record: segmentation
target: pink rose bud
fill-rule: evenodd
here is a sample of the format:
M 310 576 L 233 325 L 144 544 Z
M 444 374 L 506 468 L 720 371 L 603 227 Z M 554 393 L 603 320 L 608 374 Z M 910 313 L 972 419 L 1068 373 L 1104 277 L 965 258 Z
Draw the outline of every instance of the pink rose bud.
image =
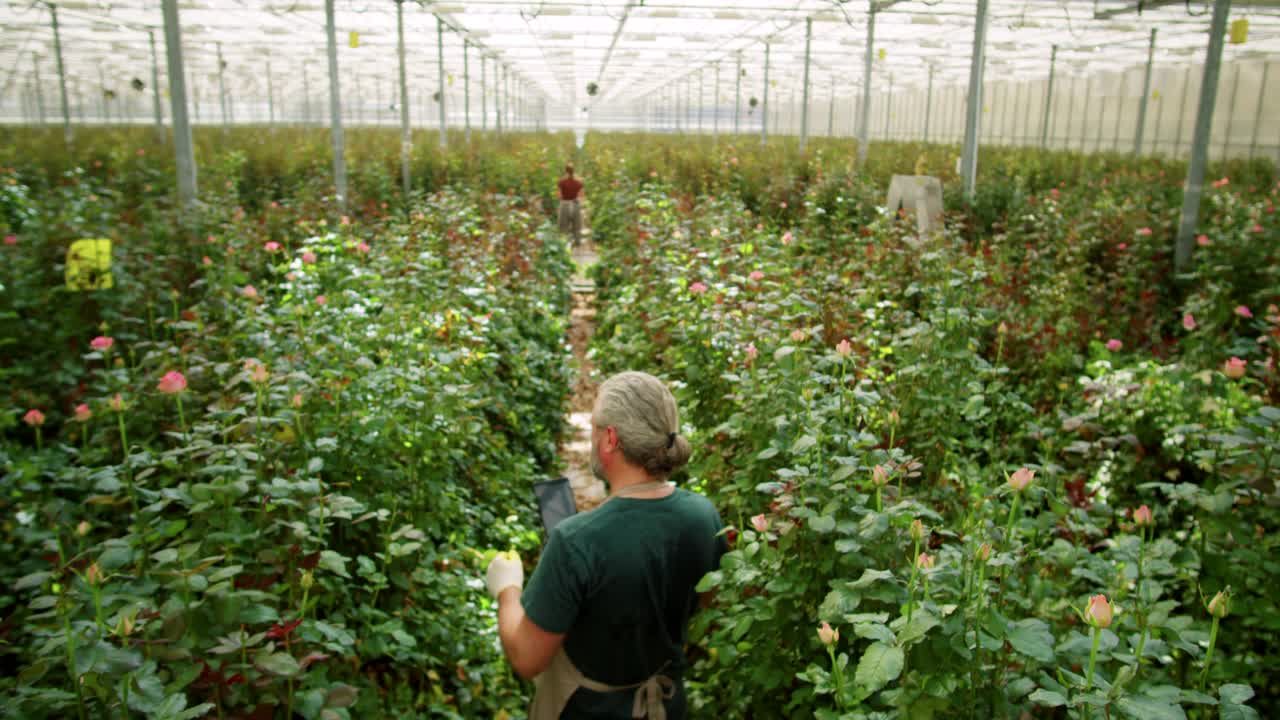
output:
M 1145 503 L 1133 511 L 1133 518 L 1136 525 L 1141 527 L 1152 526 L 1154 522 L 1150 508 Z
M 15 246 L 18 242 L 18 236 L 11 234 L 4 236 L 4 244 L 10 246 Z
M 1088 624 L 1094 627 L 1102 629 L 1109 627 L 1112 621 L 1113 614 L 1113 610 L 1105 595 L 1099 594 L 1091 596 L 1085 615 L 1085 619 Z
M 889 475 L 887 469 L 881 465 L 875 465 L 872 470 L 872 476 L 873 484 L 881 488 L 889 482 Z
M 304 264 L 313 264 L 317 261 L 317 257 L 314 252 L 308 251 L 303 253 L 302 258 L 301 258 Z
M 350 220 L 348 215 L 342 215 L 340 220 L 340 224 L 344 226 L 350 225 Z
M 318 295 L 315 299 L 316 304 L 322 306 L 327 304 L 327 299 L 325 295 Z
M 359 253 L 363 254 L 367 254 L 370 252 L 371 248 L 366 242 L 362 241 L 357 244 L 356 248 Z
M 291 271 L 286 274 L 286 280 L 293 283 L 297 278 L 297 274 Z
M 749 275 L 749 279 L 753 281 L 758 281 L 764 279 L 764 273 L 758 270 L 754 270 Z
M 1247 361 L 1241 359 L 1237 357 L 1233 357 L 1224 363 L 1223 372 L 1228 378 L 1235 379 L 1241 379 L 1246 373 L 1246 369 Z
M 935 558 L 927 553 L 920 553 L 916 561 L 917 568 L 924 570 L 929 570 L 935 568 Z
M 1252 227 L 1252 231 L 1256 233 L 1261 233 L 1265 230 L 1264 229 L 1260 224 L 1256 224 Z
M 1113 339 L 1108 340 L 1106 344 L 1106 350 L 1113 352 L 1119 351 L 1123 347 L 1123 343 L 1118 339 Z
M 126 405 L 121 395 L 117 392 L 108 402 L 110 409 L 116 412 L 121 412 L 125 409 Z
M 888 414 L 887 419 L 890 425 L 897 426 L 900 422 L 900 413 L 896 410 L 891 410 Z
M 1199 246 L 1206 247 L 1212 244 L 1208 236 L 1203 234 L 1197 236 L 1196 241 Z
M 254 383 L 262 384 L 267 382 L 269 379 L 269 373 L 265 365 L 258 363 L 254 365 L 251 371 L 251 378 Z
M 1229 588 L 1217 593 L 1208 604 L 1207 609 L 1210 615 L 1219 619 L 1227 617 L 1230 611 L 1230 597 Z
M 39 427 L 43 425 L 45 421 L 45 415 L 39 409 L 31 409 L 23 415 L 23 422 L 32 427 Z
M 98 336 L 91 340 L 90 344 L 92 349 L 99 350 L 105 350 L 111 348 L 114 344 L 114 340 L 112 337 L 104 336 Z
M 798 343 L 803 342 L 807 336 L 802 330 L 796 329 L 791 332 L 790 338 L 793 342 Z
M 921 520 L 917 519 L 911 523 L 909 533 L 914 543 L 920 543 L 925 535 L 925 529 Z
M 1024 467 L 1017 470 L 1009 476 L 1008 483 L 1014 490 L 1020 492 L 1026 489 L 1034 479 L 1035 471 Z
M 157 386 L 157 388 L 161 393 L 168 394 L 175 394 L 183 392 L 187 389 L 187 381 L 183 374 L 177 371 L 170 371 L 163 376 Z
M 91 418 L 92 413 L 88 405 L 82 403 L 75 408 L 73 419 L 78 422 L 86 422 Z
M 268 241 L 264 246 L 267 251 L 272 252 L 276 252 L 280 250 L 281 246 L 279 242 L 273 241 Z
M 302 407 L 303 403 L 303 397 L 301 393 L 295 393 L 291 398 L 290 403 L 293 408 L 297 409 Z
M 753 527 L 757 532 L 763 533 L 769 528 L 769 523 L 764 514 L 759 514 L 751 518 L 751 523 Z
M 1246 306 L 1242 305 L 1236 307 L 1234 311 L 1237 316 L 1248 319 L 1253 317 L 1251 310 Z
M 202 257 L 202 264 L 205 266 L 211 266 L 213 262 L 210 257 L 206 255 Z
M 978 548 L 977 555 L 978 559 L 985 563 L 990 559 L 992 552 L 992 546 L 988 543 L 984 543 Z
M 754 344 L 755 343 L 749 343 L 746 347 L 744 352 L 748 362 L 752 361 L 758 357 L 758 351 Z
M 1127 243 L 1120 243 L 1116 246 L 1119 251 L 1123 251 L 1127 250 Z
M 1141 236 L 1148 236 L 1152 235 L 1152 229 L 1148 227 L 1144 227 L 1137 230 L 1137 234 Z
M 242 290 L 243 296 L 249 299 L 258 299 L 258 292 L 254 286 L 250 285 L 246 285 Z
M 850 343 L 847 339 L 843 339 L 836 345 L 836 351 L 839 356 L 844 357 L 849 357 L 852 353 L 852 348 Z
M 1188 313 L 1183 315 L 1182 321 L 1183 327 L 1188 331 L 1193 331 L 1197 326 L 1196 320 L 1192 314 Z
M 708 289 L 708 286 L 700 281 L 696 281 L 689 286 L 689 292 L 696 295 L 705 293 Z
M 793 241 L 794 237 L 792 233 L 788 230 L 781 238 L 781 243 L 784 245 L 789 245 Z
M 839 640 L 839 634 L 838 630 L 831 628 L 828 622 L 823 622 L 817 632 L 819 638 L 823 645 L 827 646 L 831 645 Z
M 85 572 L 84 579 L 91 585 L 95 586 L 100 584 L 104 581 L 105 577 L 96 561 L 89 565 Z

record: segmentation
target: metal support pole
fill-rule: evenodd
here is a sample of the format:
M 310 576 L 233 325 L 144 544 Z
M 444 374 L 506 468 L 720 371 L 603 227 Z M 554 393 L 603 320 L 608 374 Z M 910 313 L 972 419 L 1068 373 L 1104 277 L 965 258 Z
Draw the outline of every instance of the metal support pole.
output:
M 103 124 L 110 124 L 110 119 L 109 110 L 107 104 L 104 71 L 101 65 L 98 65 L 99 83 L 99 91 L 100 119 Z
M 925 107 L 923 131 L 923 143 L 929 143 L 934 81 L 936 68 L 931 66 L 929 70 Z
M 178 0 L 162 0 L 162 7 L 166 44 L 167 70 L 174 137 L 177 184 L 180 206 L 186 209 L 196 201 L 197 188 L 197 170 L 194 157 L 191 128 L 187 112 L 185 76 L 178 9 Z
M 1106 97 L 1104 93 L 1099 99 L 1099 104 L 1097 130 L 1095 141 L 1095 153 L 1101 151 L 1105 127 L 1105 114 L 1107 107 Z
M 1191 78 L 1191 68 L 1189 65 L 1184 72 L 1183 86 L 1181 96 L 1181 101 L 1174 148 L 1175 158 L 1180 149 L 1183 129 L 1186 113 L 1189 90 L 1189 86 Z
M 1087 134 L 1090 115 L 1090 106 L 1092 98 L 1092 76 L 1086 77 L 1086 82 L 1083 111 L 1080 116 L 1081 118 L 1081 152 L 1085 152 L 1087 145 Z
M 1254 158 L 1258 141 L 1259 130 L 1262 124 L 1264 103 L 1268 82 L 1270 62 L 1266 62 L 1263 67 L 1263 71 L 1261 81 L 1259 88 L 1258 99 L 1249 152 L 1249 160 Z
M 761 145 L 767 144 L 768 132 L 767 114 L 768 108 L 769 86 L 769 63 L 770 43 L 766 41 L 765 45 L 763 87 L 763 96 L 761 104 Z
M 965 136 L 961 164 L 961 173 L 965 198 L 971 202 L 975 193 L 978 153 L 978 135 L 980 128 L 982 105 L 982 88 L 985 59 L 985 40 L 988 18 L 988 0 L 977 0 L 974 38 L 969 81 L 968 105 L 966 111 Z
M 1120 90 L 1117 97 L 1117 115 L 1115 124 L 1113 144 L 1112 148 L 1113 152 L 1118 151 L 1121 122 L 1123 115 L 1123 105 L 1126 94 L 1127 86 L 1127 74 L 1122 74 L 1121 79 Z
M 891 119 L 893 99 L 893 92 L 894 78 L 890 74 L 889 79 L 888 89 L 885 96 L 884 119 L 884 140 L 893 140 L 891 132 Z
M 1227 19 L 1230 8 L 1230 0 L 1215 0 L 1210 29 L 1209 45 L 1206 52 L 1203 79 L 1192 146 L 1192 150 L 1175 253 L 1175 268 L 1178 273 L 1184 271 L 1189 262 L 1197 226 L 1204 177 L 1207 168 L 1208 152 Z
M 471 105 L 470 94 L 469 61 L 469 40 L 464 38 L 463 43 L 464 75 L 464 109 L 465 139 L 467 143 L 471 143 L 471 130 L 470 109 Z
M 305 61 L 302 66 L 303 84 L 304 88 L 303 103 L 304 107 L 303 110 L 304 114 L 302 124 L 305 126 L 309 125 L 311 120 L 311 105 L 310 103 L 311 97 L 307 67 Z
M 481 131 L 487 131 L 488 92 L 487 81 L 487 57 L 481 52 L 481 91 L 480 91 L 482 103 L 481 126 Z
M 445 74 L 443 62 L 443 31 L 444 27 L 443 20 L 437 15 L 437 50 L 438 87 L 439 99 L 438 106 L 439 128 L 439 146 L 443 149 L 447 147 L 445 80 Z
M 224 132 L 228 129 L 228 111 L 225 84 L 225 64 L 222 54 L 221 43 L 216 43 L 217 51 L 218 71 L 219 93 L 222 123 Z
M 1145 131 L 1146 119 L 1148 111 L 1148 105 L 1151 93 L 1151 88 L 1154 52 L 1156 43 L 1157 29 L 1153 28 L 1150 34 L 1148 58 L 1145 68 L 1143 90 L 1139 106 L 1133 154 L 1137 156 L 1141 154 Z
M 863 91 L 861 105 L 861 118 L 858 141 L 858 164 L 860 168 L 866 163 L 870 134 L 871 78 L 872 74 L 875 19 L 876 14 L 874 0 L 870 0 L 867 21 L 867 32 L 864 63 Z
M 740 106 L 741 84 L 742 71 L 741 62 L 741 53 L 738 53 L 736 64 L 735 81 L 734 129 L 735 136 L 740 133 Z
M 42 88 L 41 89 L 42 80 L 39 67 L 39 59 L 37 54 L 33 52 L 32 56 L 34 75 L 34 90 L 38 116 L 39 125 L 43 126 L 45 123 L 45 112 Z
M 834 74 L 830 79 L 830 97 L 828 105 L 828 120 L 827 137 L 834 137 L 834 110 L 836 102 L 836 83 Z
M 503 66 L 495 61 L 495 126 L 496 130 L 500 135 L 503 131 L 504 126 L 503 117 L 502 94 L 503 84 L 502 80 L 503 72 Z
M 340 211 L 345 212 L 347 207 L 347 182 L 345 160 L 344 137 L 341 113 L 340 86 L 337 52 L 334 0 L 325 0 L 327 47 L 330 95 L 329 99 L 334 176 L 337 202 Z
M 717 62 L 714 66 L 714 84 L 712 114 L 713 116 L 713 142 L 718 142 L 719 116 L 720 65 Z
M 1042 131 L 1040 142 L 1040 148 L 1045 149 L 1047 145 L 1050 129 L 1050 120 L 1052 115 L 1053 97 L 1056 67 L 1056 57 L 1058 49 L 1058 45 L 1053 45 L 1051 51 L 1051 59 L 1048 78 L 1043 115 Z
M 268 123 L 274 131 L 275 122 L 274 101 L 274 88 L 272 71 L 269 59 L 266 63 L 266 75 L 268 102 Z
M 64 130 L 64 142 L 70 147 L 73 138 L 70 122 L 70 109 L 67 92 L 65 67 L 63 61 L 56 5 L 50 4 L 51 21 L 54 39 L 56 61 L 59 77 L 60 99 L 61 99 Z
M 700 135 L 703 131 L 703 111 L 705 103 L 705 76 L 704 69 L 700 68 L 698 72 L 698 85 L 699 89 L 697 107 L 697 130 Z
M 1157 109 L 1155 123 L 1151 145 L 1153 153 L 1158 153 L 1160 140 L 1161 129 L 1163 125 L 1163 116 L 1166 103 L 1161 96 Z M 1156 91 L 1151 91 L 1148 96 L 1154 96 Z
M 1222 160 L 1225 161 L 1229 158 L 1229 152 L 1232 130 L 1233 132 L 1233 116 L 1235 111 L 1237 95 L 1239 87 L 1240 71 L 1240 67 L 1238 63 L 1234 68 L 1232 89 L 1226 114 L 1227 122 L 1225 129 L 1223 143 Z
M 805 21 L 805 48 L 800 120 L 799 148 L 802 153 L 806 150 L 808 135 L 808 118 L 810 91 L 811 42 L 812 36 L 812 17 L 807 17 Z
M 411 159 L 411 136 L 409 120 L 409 101 L 406 62 L 406 50 L 404 30 L 403 0 L 396 0 L 397 24 L 397 51 L 398 57 L 401 140 L 401 171 L 402 189 L 406 203 L 408 201 L 412 186 L 410 169 Z

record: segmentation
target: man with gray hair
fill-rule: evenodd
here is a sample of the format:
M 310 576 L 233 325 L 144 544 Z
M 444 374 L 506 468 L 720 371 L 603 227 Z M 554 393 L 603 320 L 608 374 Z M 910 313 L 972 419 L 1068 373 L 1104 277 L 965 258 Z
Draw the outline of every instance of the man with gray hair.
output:
M 592 415 L 591 470 L 610 487 L 610 495 L 598 509 L 568 518 L 553 528 L 541 558 L 522 593 L 523 570 L 519 560 L 498 555 L 487 569 L 487 587 L 499 604 L 499 636 L 508 659 L 520 677 L 535 679 L 536 689 L 529 720 L 616 718 L 683 719 L 687 715 L 683 678 L 688 621 L 700 604 L 695 587 L 705 574 L 716 569 L 727 547 L 718 513 L 706 497 L 675 487 L 666 479 L 689 460 L 691 450 L 687 439 L 680 435 L 675 397 L 659 379 L 646 373 L 626 372 L 611 377 L 600 387 Z

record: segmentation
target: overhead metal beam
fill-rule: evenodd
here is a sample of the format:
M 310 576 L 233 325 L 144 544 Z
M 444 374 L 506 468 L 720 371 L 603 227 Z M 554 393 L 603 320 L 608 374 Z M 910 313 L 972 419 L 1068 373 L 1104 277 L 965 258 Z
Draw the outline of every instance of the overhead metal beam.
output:
M 1134 12 L 1140 13 L 1146 10 L 1151 10 L 1170 5 L 1184 5 L 1187 0 L 1139 0 L 1124 7 L 1101 10 L 1097 10 L 1097 0 L 1095 0 L 1095 9 L 1093 17 L 1096 20 L 1103 20 Z
M 186 209 L 195 203 L 197 191 L 196 176 L 197 170 L 194 157 L 191 128 L 187 110 L 186 88 L 180 25 L 177 0 L 162 0 L 166 45 L 167 65 L 175 148 L 175 163 L 180 207 Z
M 341 113 L 340 82 L 338 67 L 334 0 L 325 0 L 326 30 L 330 96 L 330 114 L 334 177 L 337 205 L 340 211 L 345 213 L 348 199 L 345 159 L 345 144 Z
M 1144 137 L 1150 97 L 1154 55 L 1157 35 L 1157 28 L 1152 28 L 1150 32 L 1150 38 L 1148 56 L 1145 71 L 1142 95 L 1140 101 L 1133 153 L 1136 156 L 1141 154 Z
M 985 60 L 985 39 L 988 20 L 988 0 L 977 0 L 973 48 L 970 71 L 964 142 L 961 164 L 961 175 L 966 200 L 972 202 L 976 187 L 978 141 L 982 111 L 983 94 L 982 90 Z
M 402 188 L 405 202 L 408 203 L 411 190 L 411 175 L 410 171 L 411 153 L 411 137 L 409 121 L 409 102 L 406 61 L 406 48 L 405 44 L 403 0 L 396 0 L 399 85 L 401 140 L 401 172 Z

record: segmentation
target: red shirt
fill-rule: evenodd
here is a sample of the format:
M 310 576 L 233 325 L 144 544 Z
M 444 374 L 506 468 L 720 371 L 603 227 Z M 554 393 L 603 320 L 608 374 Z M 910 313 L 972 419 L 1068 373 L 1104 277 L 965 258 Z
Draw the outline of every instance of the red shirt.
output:
M 575 178 L 567 178 L 559 181 L 558 185 L 560 192 L 561 200 L 576 200 L 583 187 L 583 183 Z

